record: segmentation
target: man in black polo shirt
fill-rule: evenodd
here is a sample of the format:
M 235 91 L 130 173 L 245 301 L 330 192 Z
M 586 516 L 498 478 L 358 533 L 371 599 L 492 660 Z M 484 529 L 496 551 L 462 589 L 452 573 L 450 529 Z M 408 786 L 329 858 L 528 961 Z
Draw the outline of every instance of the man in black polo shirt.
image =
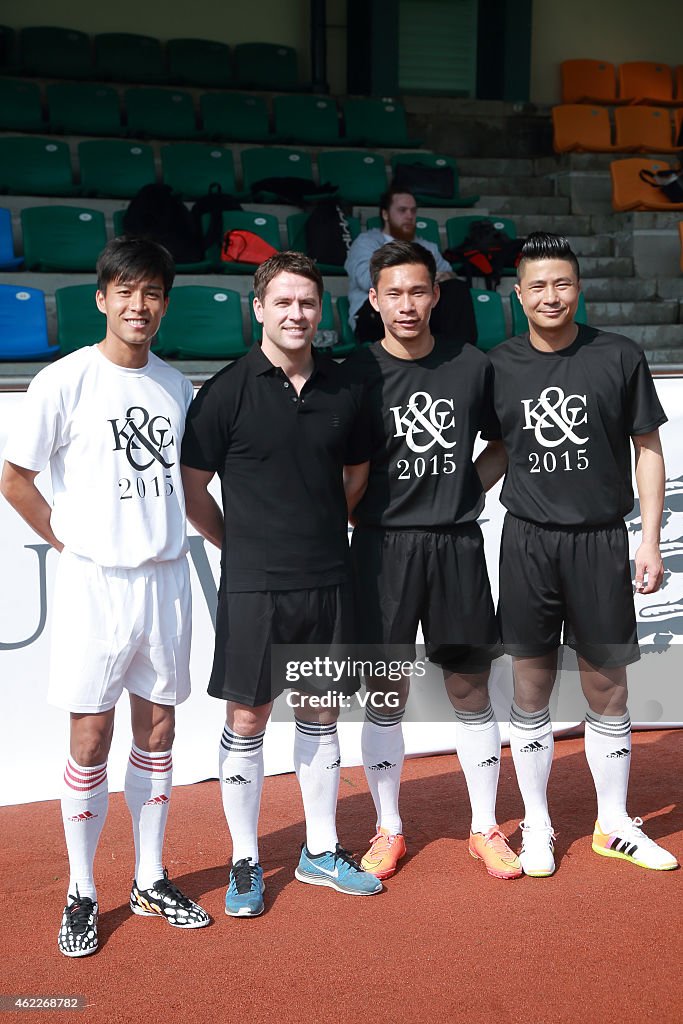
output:
M 189 410 L 181 455 L 188 519 L 202 535 L 222 549 L 215 653 L 208 693 L 227 701 L 227 719 L 219 750 L 222 801 L 233 843 L 233 862 L 226 899 L 226 914 L 252 917 L 263 912 L 263 871 L 259 861 L 257 827 L 263 776 L 263 737 L 274 699 L 286 688 L 285 680 L 271 680 L 271 644 L 324 644 L 349 641 L 348 544 L 342 466 L 367 459 L 361 410 L 361 388 L 344 385 L 338 365 L 313 351 L 311 344 L 321 317 L 323 281 L 311 259 L 290 251 L 275 255 L 260 266 L 254 278 L 254 313 L 263 327 L 263 340 L 244 357 L 221 371 L 202 388 Z M 340 760 L 336 723 L 339 708 L 319 709 L 298 694 L 294 756 L 306 817 L 306 841 L 295 873 L 298 880 L 358 895 L 373 894 L 382 888 L 375 877 L 363 871 L 338 843 L 335 824 Z M 222 484 L 222 512 L 207 489 L 216 472 Z
M 510 725 L 511 747 L 525 808 L 520 859 L 526 874 L 542 877 L 554 873 L 553 834 L 545 793 L 553 755 L 553 737 L 548 705 L 556 674 L 558 649 L 564 624 L 564 641 L 577 652 L 583 691 L 589 705 L 585 728 L 586 757 L 597 789 L 598 815 L 591 848 L 600 855 L 628 860 L 642 867 L 665 871 L 677 866 L 676 859 L 641 832 L 642 819 L 627 816 L 626 801 L 631 749 L 631 728 L 627 705 L 626 665 L 639 658 L 624 515 L 633 508 L 630 444 L 635 449 L 635 471 L 643 522 L 643 540 L 635 556 L 637 591 L 656 592 L 664 576 L 659 547 L 665 476 L 658 427 L 666 421 L 642 350 L 630 339 L 574 323 L 580 292 L 578 262 L 566 239 L 545 233 L 531 234 L 522 251 L 516 291 L 529 322 L 529 331 L 492 350 L 495 409 L 499 423 L 486 434 L 492 443 L 475 463 L 487 488 L 507 469 L 501 497 L 507 511 L 501 543 L 499 620 L 506 649 L 513 655 L 515 686 Z
M 480 430 L 491 417 L 491 370 L 486 356 L 471 344 L 430 334 L 430 314 L 439 297 L 434 257 L 420 244 L 395 241 L 377 249 L 370 261 L 372 285 L 368 298 L 384 324 L 384 338 L 348 360 L 345 366 L 352 379 L 365 380 L 369 400 L 371 452 L 370 463 L 346 468 L 348 501 L 356 523 L 352 543 L 353 579 L 360 641 L 384 649 L 388 658 L 415 656 L 414 640 L 421 620 L 429 659 L 443 667 L 447 692 L 456 714 L 455 741 L 473 809 L 469 849 L 494 877 L 515 878 L 522 874 L 519 862 L 496 823 L 495 807 L 500 760 L 500 735 L 487 692 L 490 662 L 500 651 L 480 528 L 476 521 L 484 505 L 483 489 L 472 462 L 473 445 Z M 408 692 L 407 678 L 401 687 L 401 708 L 367 704 L 362 734 L 363 762 L 377 814 L 377 831 L 361 864 L 382 879 L 392 875 L 406 850 L 398 802 L 404 747 L 401 721 Z M 368 689 L 386 693 L 386 682 L 377 675 L 367 680 Z

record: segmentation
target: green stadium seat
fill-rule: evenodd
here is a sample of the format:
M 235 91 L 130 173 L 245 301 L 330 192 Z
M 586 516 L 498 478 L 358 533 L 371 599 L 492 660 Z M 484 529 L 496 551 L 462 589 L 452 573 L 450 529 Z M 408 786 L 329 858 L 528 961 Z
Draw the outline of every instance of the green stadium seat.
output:
M 246 211 L 225 211 L 223 215 L 223 227 L 224 233 L 231 230 L 247 230 L 257 234 L 277 250 L 281 250 L 279 227 L 277 217 L 271 214 L 257 213 Z M 223 262 L 220 258 L 220 252 L 211 253 L 217 266 L 226 274 L 238 274 L 253 273 L 257 268 L 257 264 L 238 262 Z
M 93 73 L 93 64 L 90 38 L 86 33 L 69 28 L 49 27 L 24 27 L 20 32 L 21 69 L 27 74 L 48 77 L 75 79 L 90 78 Z
M 236 84 L 240 87 L 279 90 L 295 90 L 298 86 L 298 72 L 296 51 L 290 47 L 269 43 L 242 43 L 235 46 L 234 55 Z
M 339 186 L 338 199 L 353 204 L 377 205 L 381 196 L 387 187 L 386 169 L 383 158 L 375 153 L 364 151 L 322 151 L 317 158 L 320 184 L 329 183 Z
M 528 321 L 515 291 L 510 294 L 510 303 L 512 323 L 512 331 L 513 335 L 521 334 L 527 332 L 529 329 Z M 583 293 L 580 293 L 575 322 L 584 324 L 588 323 L 585 299 Z
M 104 316 L 98 309 L 95 301 L 96 285 L 94 281 L 92 284 L 86 284 L 62 287 L 55 290 L 55 297 L 57 316 L 57 337 L 61 354 L 65 355 L 78 349 L 98 343 L 104 336 L 106 329 L 106 321 Z
M 341 141 L 337 108 L 334 99 L 324 96 L 282 95 L 274 98 L 273 103 L 275 134 L 279 141 L 305 143 L 319 145 L 335 145 Z
M 345 143 L 351 145 L 393 147 L 405 147 L 420 144 L 418 140 L 411 140 L 408 136 L 404 106 L 400 102 L 391 99 L 350 98 L 342 102 L 345 131 Z
M 176 83 L 202 87 L 228 88 L 233 84 L 233 78 L 230 51 L 228 44 L 212 40 L 189 38 L 177 38 L 166 41 L 166 49 L 169 81 Z
M 246 142 L 267 142 L 270 137 L 268 109 L 264 98 L 244 93 L 205 93 L 200 96 L 200 111 L 204 137 Z
M 44 292 L 39 289 L 13 285 L 0 285 L 0 360 L 10 360 L 14 361 L 51 359 L 59 353 L 58 347 L 49 345 Z
M 167 138 L 190 139 L 198 135 L 193 100 L 191 94 L 185 91 L 157 88 L 128 88 L 124 94 L 124 103 L 127 119 L 127 133 L 135 138 Z
M 79 135 L 122 136 L 120 101 L 117 91 L 113 87 L 97 84 L 64 82 L 48 84 L 46 90 L 49 123 L 52 131 Z
M 187 273 L 196 274 L 209 273 L 215 270 L 219 255 L 214 254 L 212 257 L 193 263 L 184 263 L 176 261 L 175 265 L 177 273 Z M 114 236 L 118 237 L 125 234 L 124 218 L 126 210 L 115 210 L 112 216 Z
M 40 89 L 39 85 L 29 81 L 9 79 L 0 79 L 0 130 L 11 130 L 32 132 L 45 130 Z
M 432 242 L 441 250 L 442 245 L 440 237 L 439 224 L 435 219 L 418 215 L 416 222 L 416 234 L 428 241 Z M 378 216 L 368 218 L 366 225 L 367 229 L 382 229 L 382 219 Z
M 64 196 L 73 195 L 76 191 L 74 187 L 69 146 L 64 142 L 57 142 L 49 138 L 23 136 L 17 137 L 0 137 L 0 193 L 4 192 L 25 195 Z
M 345 352 L 335 352 L 335 354 L 344 355 L 348 354 L 356 349 L 358 345 L 354 332 L 349 322 L 349 303 L 348 296 L 338 296 L 336 303 L 337 311 L 340 328 L 340 338 L 339 347 L 344 346 Z
M 16 72 L 17 68 L 16 41 L 16 34 L 14 29 L 4 25 L 0 25 L 0 73 Z
M 97 258 L 107 241 L 104 214 L 96 210 L 77 207 L 52 205 L 26 208 L 21 211 L 24 258 L 26 269 L 33 271 L 94 271 Z
M 167 78 L 163 53 L 160 40 L 149 36 L 130 33 L 102 33 L 95 36 L 95 65 L 94 78 L 118 82 L 161 83 Z
M 477 347 L 486 352 L 498 345 L 508 337 L 505 321 L 502 299 L 498 292 L 478 289 L 470 289 L 474 309 L 477 332 Z
M 309 215 L 306 211 L 287 216 L 286 225 L 287 229 L 288 249 L 295 251 L 307 253 L 305 225 Z M 323 275 L 345 275 L 344 267 L 332 264 L 318 263 L 318 268 Z M 360 234 L 360 219 L 354 216 L 347 216 L 352 241 Z
M 116 198 L 129 198 L 135 195 L 141 187 L 156 180 L 156 175 L 153 150 L 148 144 L 119 140 L 94 140 L 78 143 L 78 155 L 82 195 L 91 196 L 100 196 Z
M 157 351 L 165 356 L 201 359 L 234 359 L 248 352 L 243 335 L 241 300 L 239 293 L 222 288 L 203 286 L 181 286 L 173 288 L 167 312 L 160 325 Z
M 513 220 L 504 217 L 472 215 L 450 217 L 446 222 L 447 248 L 455 248 L 463 242 L 467 236 L 471 225 L 474 221 L 490 221 L 497 230 L 505 232 L 509 238 L 517 238 L 516 226 Z
M 304 151 L 279 147 L 255 147 L 241 151 L 243 186 L 244 193 L 251 193 L 255 182 L 271 177 L 294 177 L 309 180 L 313 180 L 313 169 L 310 155 Z M 273 201 L 266 192 L 262 197 L 264 201 Z
M 161 147 L 162 180 L 186 199 L 194 199 L 207 194 L 210 184 L 215 182 L 219 183 L 224 193 L 235 194 L 236 188 L 233 154 L 231 150 L 216 144 L 172 143 Z
M 0 208 L 0 271 L 12 270 L 20 267 L 23 262 L 23 258 L 15 256 L 13 239 L 12 220 L 10 210 L 5 208 Z
M 459 195 L 459 178 L 456 160 L 443 155 L 418 152 L 396 154 L 392 156 L 391 161 L 393 180 L 397 179 L 397 169 L 399 164 L 410 165 L 418 164 L 437 169 L 449 167 L 452 173 L 453 186 L 450 195 L 442 194 L 438 195 L 433 192 L 423 191 L 411 185 L 407 185 L 416 198 L 419 206 L 457 207 L 465 208 L 473 206 L 479 199 L 479 195 L 463 196 Z

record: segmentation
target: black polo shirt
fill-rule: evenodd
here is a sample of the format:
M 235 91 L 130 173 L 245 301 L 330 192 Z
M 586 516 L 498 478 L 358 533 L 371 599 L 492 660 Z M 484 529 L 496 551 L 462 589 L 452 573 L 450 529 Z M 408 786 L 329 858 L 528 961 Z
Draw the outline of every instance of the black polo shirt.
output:
M 343 484 L 343 465 L 363 463 L 370 457 L 361 383 L 347 383 L 335 361 L 314 352 L 314 370 L 299 396 L 282 370 L 271 363 L 256 344 L 247 355 L 222 370 L 203 386 L 189 409 L 182 449 L 182 462 L 189 467 L 219 474 L 221 481 L 225 528 L 222 556 L 223 586 L 230 592 L 301 589 L 339 584 L 348 578 L 347 516 Z

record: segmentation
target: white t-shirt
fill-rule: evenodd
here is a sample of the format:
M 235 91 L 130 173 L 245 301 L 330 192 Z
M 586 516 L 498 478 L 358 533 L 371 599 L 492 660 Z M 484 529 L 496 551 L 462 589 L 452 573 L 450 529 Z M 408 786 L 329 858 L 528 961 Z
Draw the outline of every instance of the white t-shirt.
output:
M 149 561 L 164 561 L 178 558 L 187 551 L 185 505 L 180 474 L 180 449 L 186 413 L 194 392 L 190 381 L 150 352 L 148 364 L 142 369 L 125 369 L 108 360 L 95 345 L 69 355 L 39 372 L 30 385 L 4 452 L 4 459 L 35 472 L 50 466 L 53 492 L 52 530 L 66 548 L 103 566 L 133 568 Z

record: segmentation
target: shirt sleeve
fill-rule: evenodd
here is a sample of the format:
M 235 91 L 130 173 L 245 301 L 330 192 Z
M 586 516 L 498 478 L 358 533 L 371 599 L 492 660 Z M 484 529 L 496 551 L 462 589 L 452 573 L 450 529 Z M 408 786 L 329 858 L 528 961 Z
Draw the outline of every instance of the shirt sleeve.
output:
M 3 453 L 4 459 L 22 468 L 37 472 L 42 471 L 48 464 L 55 451 L 65 443 L 64 436 L 65 417 L 63 413 L 60 389 L 45 376 L 39 373 L 31 382 L 20 406 L 18 417 L 10 432 L 9 438 Z
M 494 381 L 493 368 L 489 362 L 485 369 L 484 380 L 484 387 L 480 412 L 480 420 L 479 429 L 482 437 L 486 440 L 499 440 L 501 436 L 501 431 L 494 405 Z
M 229 431 L 228 416 L 225 402 L 221 402 L 218 394 L 221 389 L 214 386 L 214 381 L 209 381 L 202 388 L 192 402 L 188 410 L 181 452 L 181 462 L 188 467 L 209 472 L 219 472 L 224 463 L 229 441 Z
M 645 434 L 656 429 L 668 420 L 659 400 L 655 386 L 644 352 L 641 352 L 628 384 L 628 392 L 630 427 L 629 431 L 631 435 Z
M 345 461 L 345 465 L 357 465 L 369 461 L 372 453 L 372 424 L 370 412 L 371 405 L 369 397 L 368 388 L 360 383 L 354 387 L 357 391 L 358 411 L 348 440 Z

